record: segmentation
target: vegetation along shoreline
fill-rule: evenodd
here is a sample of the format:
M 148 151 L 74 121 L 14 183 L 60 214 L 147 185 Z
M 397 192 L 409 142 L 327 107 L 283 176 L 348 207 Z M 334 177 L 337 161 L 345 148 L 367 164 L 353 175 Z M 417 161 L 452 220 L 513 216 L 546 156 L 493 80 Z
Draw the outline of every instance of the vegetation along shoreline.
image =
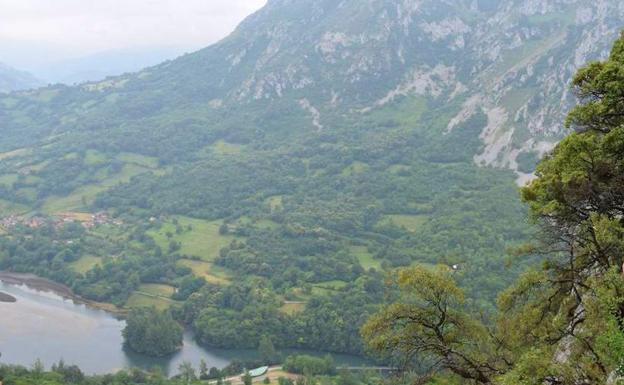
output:
M 77 295 L 67 286 L 32 274 L 28 274 L 0 271 L 0 282 L 11 285 L 24 285 L 33 290 L 53 293 L 65 299 L 71 300 L 76 303 L 85 305 L 95 309 L 104 311 L 118 317 L 125 316 L 127 312 L 123 309 L 120 309 L 112 304 L 102 303 L 85 299 Z M 5 293 L 0 292 L 0 302 L 16 302 L 15 298 Z M 11 301 L 9 297 L 13 299 Z

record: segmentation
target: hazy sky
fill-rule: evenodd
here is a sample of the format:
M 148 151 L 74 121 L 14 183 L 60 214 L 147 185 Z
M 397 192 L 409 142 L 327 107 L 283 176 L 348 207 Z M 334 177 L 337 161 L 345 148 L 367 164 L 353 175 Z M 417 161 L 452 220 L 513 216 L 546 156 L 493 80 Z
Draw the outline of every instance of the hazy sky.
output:
M 194 49 L 208 45 L 227 35 L 245 17 L 265 4 L 267 0 L 0 0 L 0 48 L 5 50 L 5 55 L 20 55 L 17 51 L 40 50 L 62 57 L 79 56 L 105 50 L 145 46 L 176 46 Z

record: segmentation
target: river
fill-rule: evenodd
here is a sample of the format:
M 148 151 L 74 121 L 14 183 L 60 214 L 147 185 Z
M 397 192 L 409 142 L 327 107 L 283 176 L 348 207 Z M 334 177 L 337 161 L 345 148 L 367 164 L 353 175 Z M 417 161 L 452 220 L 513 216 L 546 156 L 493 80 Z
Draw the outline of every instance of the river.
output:
M 171 356 L 164 358 L 154 358 L 134 353 L 123 348 L 121 332 L 126 323 L 107 312 L 88 307 L 50 292 L 34 290 L 24 285 L 12 285 L 0 282 L 0 291 L 8 294 L 16 299 L 14 303 L 0 302 L 0 363 L 30 366 L 36 359 L 40 359 L 47 368 L 62 359 L 68 364 L 77 364 L 85 373 L 92 374 L 110 373 L 124 368 L 135 367 L 146 369 L 159 367 L 168 375 L 176 374 L 178 366 L 182 361 L 189 361 L 197 368 L 201 359 L 205 360 L 209 367 L 223 368 L 233 359 L 247 359 L 253 357 L 254 351 L 207 349 L 198 345 L 189 332 L 185 333 L 183 349 Z M 366 363 L 362 358 L 345 355 L 337 355 L 335 360 L 341 364 L 358 365 Z

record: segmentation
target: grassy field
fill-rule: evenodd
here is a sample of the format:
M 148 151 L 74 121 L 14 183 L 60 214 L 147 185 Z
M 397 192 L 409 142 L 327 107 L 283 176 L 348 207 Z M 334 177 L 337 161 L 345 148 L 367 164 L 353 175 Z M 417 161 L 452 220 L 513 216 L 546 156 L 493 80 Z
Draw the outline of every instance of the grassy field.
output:
M 214 152 L 220 155 L 236 155 L 240 154 L 244 146 L 236 144 L 229 143 L 222 140 L 218 140 L 218 141 L 214 143 L 211 147 Z
M 107 158 L 106 155 L 103 154 L 95 150 L 87 150 L 85 156 L 85 160 L 84 160 L 87 165 L 93 165 L 105 162 Z
M 334 294 L 344 288 L 348 283 L 343 281 L 337 280 L 329 281 L 322 282 L 312 285 L 312 295 L 329 295 Z
M 388 224 L 393 223 L 397 226 L 402 227 L 411 232 L 417 232 L 428 219 L 428 217 L 424 215 L 386 215 L 380 222 L 380 224 Z
M 124 306 L 128 308 L 145 307 L 154 307 L 160 310 L 165 310 L 177 303 L 175 301 L 161 297 L 148 295 L 138 292 L 134 292 L 130 297 Z
M 237 155 L 241 154 L 245 146 L 244 145 L 236 144 L 229 143 L 223 140 L 218 140 L 212 144 L 205 147 L 198 151 L 198 155 L 201 157 L 206 157 L 215 154 L 221 156 L 228 156 Z
M 6 200 L 0 198 L 0 216 L 5 216 L 13 214 L 21 214 L 26 212 L 30 209 L 28 207 L 23 205 Z
M 175 292 L 175 287 L 169 285 L 163 284 L 142 284 L 137 291 L 144 293 L 161 297 L 171 298 L 171 297 Z
M 352 175 L 361 173 L 367 170 L 369 167 L 367 164 L 359 161 L 355 161 L 350 165 L 343 169 L 341 174 L 344 176 L 350 176 Z
M 19 99 L 11 97 L 5 97 L 1 99 L 0 100 L 0 101 L 5 107 L 10 109 L 17 105 L 17 104 L 19 101 Z
M 92 215 L 91 213 L 83 212 L 75 212 L 69 211 L 67 212 L 62 212 L 58 213 L 59 216 L 65 218 L 71 219 L 71 220 L 80 222 L 84 222 L 88 221 L 92 219 Z
M 88 203 L 92 202 L 99 193 L 106 190 L 106 188 L 91 184 L 93 185 L 86 185 L 77 189 L 69 195 L 62 197 L 57 197 L 57 196 L 48 198 L 43 205 L 42 210 L 46 213 L 53 214 L 65 211 L 80 210 L 84 207 L 83 198 Z
M 364 116 L 368 117 L 372 121 L 382 125 L 387 125 L 388 123 L 397 124 L 404 128 L 413 129 L 421 126 L 420 121 L 422 114 L 428 110 L 428 101 L 426 97 L 420 96 L 409 96 L 397 100 L 393 103 L 388 103 L 381 108 L 377 108 L 370 111 Z
M 8 152 L 0 153 L 0 161 L 6 159 L 12 158 L 13 157 L 27 155 L 33 152 L 32 151 L 31 149 L 18 149 L 16 150 L 10 151 Z
M 270 197 L 266 199 L 266 202 L 271 210 L 271 211 L 275 211 L 279 210 L 283 208 L 283 195 L 276 195 Z
M 305 303 L 297 302 L 293 303 L 284 303 L 280 309 L 279 309 L 282 313 L 291 315 L 294 314 L 298 313 L 304 310 L 305 308 Z
M 160 310 L 164 310 L 177 303 L 176 301 L 171 300 L 171 296 L 175 293 L 175 289 L 173 286 L 162 284 L 142 284 L 130 297 L 125 306 L 129 308 L 136 307 L 149 307 L 153 306 Z
M 37 196 L 37 191 L 35 188 L 25 187 L 27 188 L 22 188 L 17 190 L 16 193 L 19 197 L 31 200 L 35 200 Z
M 128 182 L 134 176 L 150 171 L 148 168 L 134 164 L 126 164 L 119 173 L 110 176 L 103 179 L 98 183 L 89 184 L 81 187 L 75 190 L 69 195 L 60 197 L 58 196 L 48 198 L 43 205 L 43 211 L 49 214 L 53 214 L 65 211 L 77 211 L 83 208 L 84 204 L 83 200 L 88 204 L 92 203 L 98 194 L 118 184 Z
M 117 159 L 125 163 L 132 164 L 152 169 L 158 168 L 158 159 L 154 157 L 151 157 L 133 153 L 122 153 L 116 157 Z
M 195 276 L 204 278 L 209 283 L 220 285 L 228 285 L 231 281 L 231 276 L 226 270 L 209 262 L 186 259 L 180 259 L 177 264 L 193 269 L 192 270 Z
M 366 246 L 352 246 L 350 249 L 351 254 L 357 257 L 359 261 L 363 268 L 367 270 L 371 268 L 380 269 L 381 267 L 381 262 L 373 258 L 373 255 L 369 253 Z
M 198 257 L 205 261 L 212 261 L 217 257 L 219 252 L 223 247 L 228 246 L 235 237 L 233 236 L 219 234 L 219 228 L 222 222 L 220 221 L 209 221 L 180 216 L 174 218 L 183 229 L 182 233 L 176 234 L 176 226 L 173 222 L 173 219 L 167 221 L 157 230 L 151 230 L 147 232 L 162 249 L 167 250 L 171 240 L 181 243 L 180 253 L 183 254 Z M 167 238 L 167 233 L 173 234 L 171 238 Z
M 50 162 L 51 161 L 44 161 L 38 163 L 30 164 L 20 168 L 19 172 L 23 174 L 27 174 L 31 172 L 38 172 L 44 169 Z
M 18 180 L 19 175 L 17 174 L 4 174 L 0 176 L 0 184 L 10 187 Z
M 78 260 L 70 264 L 70 268 L 71 268 L 76 272 L 81 274 L 85 274 L 97 265 L 101 265 L 102 261 L 100 257 L 92 256 L 83 256 Z

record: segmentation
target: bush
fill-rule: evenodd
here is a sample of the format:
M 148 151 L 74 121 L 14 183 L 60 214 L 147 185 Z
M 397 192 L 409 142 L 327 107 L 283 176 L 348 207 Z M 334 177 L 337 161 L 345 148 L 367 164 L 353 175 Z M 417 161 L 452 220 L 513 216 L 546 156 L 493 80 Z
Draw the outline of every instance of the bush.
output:
M 332 357 L 328 355 L 323 358 L 307 355 L 296 355 L 294 356 L 289 356 L 285 361 L 283 366 L 286 371 L 297 374 L 316 375 L 332 375 L 336 373 L 336 368 L 335 363 Z

